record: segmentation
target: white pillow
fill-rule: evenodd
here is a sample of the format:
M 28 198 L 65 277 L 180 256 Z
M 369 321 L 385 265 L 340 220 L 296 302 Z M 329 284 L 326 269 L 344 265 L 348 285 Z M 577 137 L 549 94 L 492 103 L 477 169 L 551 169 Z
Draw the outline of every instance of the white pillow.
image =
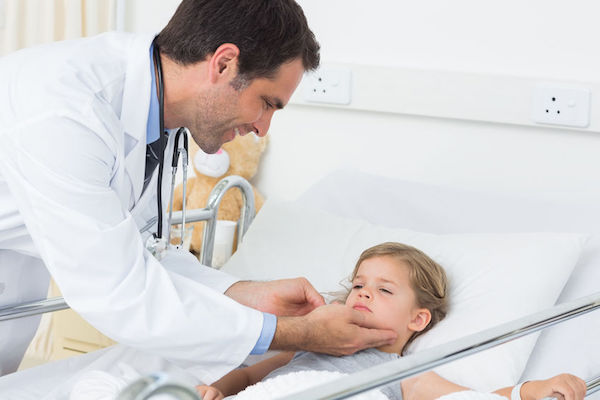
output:
M 251 226 L 242 245 L 223 269 L 243 279 L 273 279 L 304 276 L 321 292 L 340 290 L 339 282 L 350 274 L 359 255 L 364 249 L 385 241 L 397 241 L 417 247 L 441 264 L 446 270 L 451 283 L 451 311 L 441 325 L 414 343 L 415 350 L 441 343 L 544 309 L 554 304 L 579 257 L 585 238 L 574 234 L 529 233 L 515 234 L 436 235 L 375 226 L 363 221 L 340 218 L 326 213 L 286 203 L 267 202 Z M 455 382 L 479 390 L 487 391 L 514 384 L 521 375 L 537 337 L 532 335 L 452 364 L 461 366 L 441 370 L 443 376 Z
M 543 379 L 548 377 L 567 372 L 578 376 L 586 380 L 600 376 L 600 344 L 598 339 L 600 331 L 600 309 L 587 314 L 562 323 L 543 331 L 533 351 L 521 380 Z M 559 298 L 558 303 L 568 302 L 584 296 L 600 292 L 600 235 L 592 235 L 586 244 L 579 262 Z M 600 392 L 596 392 L 590 399 L 600 400 Z
M 561 303 L 598 292 L 600 288 L 600 229 L 600 191 L 593 185 L 585 192 L 564 191 L 515 193 L 469 190 L 453 187 L 420 183 L 346 170 L 335 171 L 314 184 L 298 199 L 298 203 L 346 217 L 350 216 L 390 227 L 399 227 L 435 233 L 511 232 L 573 232 L 594 234 L 585 245 L 582 255 L 557 302 Z M 543 330 L 520 381 L 545 378 L 564 372 L 572 373 L 586 379 L 596 377 L 600 371 L 600 347 L 596 333 L 600 331 L 600 310 Z M 600 391 L 593 396 L 600 400 Z

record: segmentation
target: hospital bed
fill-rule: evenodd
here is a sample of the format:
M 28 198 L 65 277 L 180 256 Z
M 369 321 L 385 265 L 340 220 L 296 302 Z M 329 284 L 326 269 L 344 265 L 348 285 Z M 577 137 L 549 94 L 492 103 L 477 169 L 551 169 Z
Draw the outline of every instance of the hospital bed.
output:
M 479 192 L 409 182 L 340 170 L 309 188 L 296 202 L 282 203 L 267 202 L 232 259 L 224 266 L 224 270 L 246 279 L 273 279 L 304 275 L 323 293 L 329 292 L 350 271 L 359 252 L 372 242 L 403 239 L 442 261 L 443 267 L 472 263 L 491 268 L 513 267 L 494 276 L 494 268 L 481 275 L 469 269 L 460 281 L 468 281 L 465 285 L 454 288 L 456 296 L 465 301 L 487 302 L 493 290 L 485 286 L 487 274 L 493 282 L 502 280 L 502 275 L 523 271 L 500 283 L 516 286 L 519 279 L 536 279 L 531 297 L 520 297 L 521 293 L 504 290 L 505 296 L 492 299 L 488 306 L 512 311 L 501 316 L 502 321 L 486 320 L 469 331 L 464 319 L 458 319 L 431 331 L 432 340 L 415 343 L 416 350 L 396 364 L 364 371 L 332 382 L 290 398 L 338 398 L 436 367 L 440 375 L 459 381 L 475 367 L 478 379 L 489 385 L 509 379 L 511 384 L 524 380 L 546 378 L 562 372 L 573 373 L 587 380 L 591 392 L 598 387 L 600 370 L 600 345 L 597 338 L 600 331 L 600 313 L 596 310 L 600 300 L 600 239 L 597 221 L 600 216 L 600 193 L 548 193 L 522 194 Z M 20 372 L 0 379 L 0 394 L 6 389 L 16 392 L 22 387 L 23 398 L 43 398 L 26 396 L 46 390 L 59 399 L 82 371 L 93 369 L 110 370 L 119 360 L 138 367 L 141 374 L 163 369 L 191 385 L 195 382 L 186 369 L 116 345 L 115 347 Z M 578 317 L 543 331 L 467 357 L 462 357 L 512 338 L 574 316 Z M 486 372 L 504 367 L 511 372 L 505 376 L 486 377 Z M 454 321 L 465 331 L 439 335 L 452 330 Z M 56 381 L 65 382 L 63 392 L 51 386 Z M 449 278 L 460 277 L 461 271 L 450 269 Z M 570 232 L 589 236 L 553 234 L 556 232 Z M 456 359 L 445 371 L 441 364 Z M 518 254 L 517 259 L 503 258 L 510 253 Z M 588 397 L 596 400 L 600 398 L 597 391 Z M 525 265 L 532 265 L 533 272 L 528 275 Z M 476 254 L 461 254 L 467 249 Z M 504 347 L 511 348 L 504 352 L 496 350 Z M 470 385 L 480 391 L 487 388 Z

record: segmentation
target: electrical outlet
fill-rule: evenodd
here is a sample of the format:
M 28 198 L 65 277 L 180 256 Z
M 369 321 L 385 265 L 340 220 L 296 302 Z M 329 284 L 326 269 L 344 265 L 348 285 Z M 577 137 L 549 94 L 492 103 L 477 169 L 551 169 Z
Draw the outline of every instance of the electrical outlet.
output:
M 577 127 L 588 127 L 590 120 L 590 102 L 591 94 L 590 90 L 581 87 L 547 84 L 542 84 L 535 87 L 533 98 L 533 120 L 538 123 Z
M 304 99 L 309 102 L 329 103 L 338 104 L 350 104 L 351 100 L 351 70 L 347 68 L 331 68 L 323 67 L 316 71 L 307 74 L 303 83 L 304 89 Z

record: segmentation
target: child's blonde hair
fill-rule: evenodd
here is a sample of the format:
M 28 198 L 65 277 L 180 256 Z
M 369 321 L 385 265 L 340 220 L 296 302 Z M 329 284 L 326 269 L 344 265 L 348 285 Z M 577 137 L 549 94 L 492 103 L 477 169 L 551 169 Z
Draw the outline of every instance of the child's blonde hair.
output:
M 409 338 L 402 351 L 417 337 L 429 330 L 446 316 L 448 309 L 448 284 L 446 274 L 442 267 L 423 252 L 411 246 L 395 242 L 386 242 L 367 249 L 361 254 L 350 277 L 350 283 L 354 280 L 362 261 L 376 257 L 389 256 L 403 262 L 409 269 L 409 283 L 414 292 L 417 307 L 429 309 L 431 315 L 431 321 L 424 330 L 415 333 Z M 343 303 L 347 299 L 350 289 L 343 298 Z

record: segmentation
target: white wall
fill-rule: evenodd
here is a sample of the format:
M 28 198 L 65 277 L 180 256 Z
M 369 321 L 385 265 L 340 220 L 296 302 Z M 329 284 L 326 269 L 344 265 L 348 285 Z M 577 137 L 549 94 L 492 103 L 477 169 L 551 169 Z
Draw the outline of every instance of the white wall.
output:
M 363 69 L 365 65 L 396 68 L 401 79 L 409 69 L 430 70 L 439 77 L 439 71 L 458 71 L 491 80 L 490 95 L 470 100 L 478 103 L 482 109 L 497 110 L 487 122 L 460 119 L 471 110 L 468 102 L 448 118 L 438 118 L 439 112 L 426 110 L 419 116 L 405 114 L 303 105 L 296 100 L 283 111 L 277 113 L 271 128 L 271 141 L 255 183 L 267 196 L 293 198 L 317 179 L 333 169 L 345 167 L 418 181 L 465 186 L 473 188 L 500 188 L 504 190 L 590 190 L 595 188 L 600 167 L 600 134 L 587 130 L 558 129 L 519 123 L 519 118 L 498 124 L 509 104 L 496 98 L 493 84 L 497 75 L 497 89 L 501 90 L 505 76 L 532 81 L 576 82 L 592 87 L 592 105 L 597 110 L 600 53 L 596 51 L 600 28 L 594 19 L 600 12 L 600 2 L 593 0 L 560 1 L 556 0 L 507 0 L 500 2 L 473 0 L 434 0 L 421 2 L 382 0 L 299 0 L 322 46 L 323 65 L 343 63 Z M 145 30 L 159 19 L 169 19 L 164 13 L 175 7 L 176 1 L 154 1 L 162 10 L 159 17 L 147 1 L 136 0 L 137 14 L 128 21 L 132 30 Z M 530 110 L 513 110 L 513 114 L 528 115 Z M 592 115 L 592 126 L 598 123 L 596 110 Z M 440 87 L 452 82 L 439 82 Z
M 176 9 L 180 1 L 178 0 L 126 0 L 125 7 L 125 30 L 133 32 L 148 33 L 158 33 L 161 29 L 168 21 Z
M 512 74 L 582 79 L 597 78 L 600 65 L 600 55 L 595 49 L 600 28 L 596 22 L 600 7 L 598 0 L 507 0 L 503 1 L 459 0 L 433 0 L 419 1 L 397 0 L 298 0 L 305 12 L 312 28 L 321 42 L 325 61 L 379 65 L 413 66 L 475 72 Z

